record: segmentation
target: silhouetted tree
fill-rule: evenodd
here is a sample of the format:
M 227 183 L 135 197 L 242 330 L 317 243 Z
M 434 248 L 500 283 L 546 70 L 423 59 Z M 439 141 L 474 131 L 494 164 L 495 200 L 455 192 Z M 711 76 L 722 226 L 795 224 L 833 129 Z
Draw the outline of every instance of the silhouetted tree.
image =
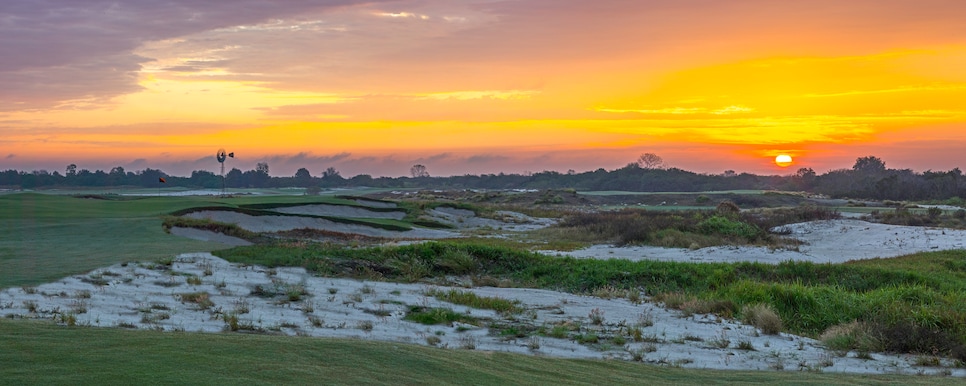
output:
M 867 156 L 865 157 L 861 157 L 857 159 L 852 169 L 857 172 L 869 174 L 880 173 L 886 170 L 885 163 L 880 158 L 873 156 Z
M 639 157 L 637 161 L 637 165 L 641 168 L 646 169 L 662 169 L 667 168 L 663 158 L 653 153 L 644 153 Z
M 225 176 L 227 186 L 230 187 L 236 188 L 248 186 L 247 181 L 244 181 L 244 175 L 242 171 L 236 168 L 232 168 Z
M 420 164 L 416 164 L 411 167 L 410 172 L 413 178 L 417 178 L 430 177 L 430 175 L 427 170 L 426 166 Z
M 313 183 L 312 177 L 309 171 L 305 168 L 301 168 L 297 170 L 294 176 L 295 184 L 300 187 L 310 187 Z

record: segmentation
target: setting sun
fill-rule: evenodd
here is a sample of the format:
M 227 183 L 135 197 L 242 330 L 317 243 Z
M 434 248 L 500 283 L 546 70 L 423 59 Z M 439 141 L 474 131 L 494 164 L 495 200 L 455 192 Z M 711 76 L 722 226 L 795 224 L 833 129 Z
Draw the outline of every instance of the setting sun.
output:
M 785 167 L 790 166 L 793 162 L 793 160 L 791 156 L 786 154 L 780 154 L 782 155 L 778 155 L 775 159 L 775 164 L 780 167 Z

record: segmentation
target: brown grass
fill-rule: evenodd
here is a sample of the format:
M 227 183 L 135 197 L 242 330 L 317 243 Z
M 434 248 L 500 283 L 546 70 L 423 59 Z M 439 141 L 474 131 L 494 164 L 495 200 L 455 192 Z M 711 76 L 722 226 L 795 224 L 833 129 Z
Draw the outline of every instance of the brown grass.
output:
M 771 305 L 759 303 L 743 306 L 743 322 L 754 326 L 760 329 L 764 333 L 770 335 L 776 335 L 780 333 L 783 328 L 783 323 L 780 317 Z

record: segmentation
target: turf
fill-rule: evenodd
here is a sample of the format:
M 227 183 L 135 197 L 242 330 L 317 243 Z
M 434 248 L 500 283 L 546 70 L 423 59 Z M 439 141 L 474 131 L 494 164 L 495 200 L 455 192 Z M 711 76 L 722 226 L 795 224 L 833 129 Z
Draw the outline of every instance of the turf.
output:
M 162 197 L 136 197 L 86 194 L 79 196 L 31 193 L 0 194 L 0 288 L 40 284 L 108 265 L 126 261 L 150 261 L 186 252 L 210 251 L 226 247 L 222 244 L 198 241 L 167 235 L 162 228 L 162 215 L 195 207 L 217 207 L 236 208 L 240 205 L 262 204 L 268 202 L 281 204 L 296 203 L 356 204 L 350 200 L 329 196 L 247 196 L 227 198 L 208 196 Z M 395 221 L 373 220 L 373 223 L 398 226 Z
M 617 361 L 552 359 L 526 355 L 431 348 L 410 344 L 349 340 L 231 334 L 168 333 L 101 328 L 66 328 L 43 322 L 0 320 L 0 380 L 0 384 L 244 384 L 532 384 L 751 384 L 760 383 L 797 385 L 873 384 L 953 384 L 962 380 L 937 377 L 880 376 L 793 372 L 693 370 Z

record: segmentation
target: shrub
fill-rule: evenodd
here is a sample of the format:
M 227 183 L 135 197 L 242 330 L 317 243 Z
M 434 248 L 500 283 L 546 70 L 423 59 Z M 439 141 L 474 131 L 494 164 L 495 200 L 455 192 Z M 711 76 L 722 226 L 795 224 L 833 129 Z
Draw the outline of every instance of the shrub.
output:
M 755 303 L 743 307 L 743 322 L 754 326 L 759 329 L 764 333 L 770 335 L 775 335 L 781 332 L 783 325 L 781 318 L 770 305 L 761 303 Z
M 868 324 L 854 320 L 853 322 L 835 325 L 828 328 L 819 336 L 819 340 L 823 342 L 829 349 L 840 351 L 846 351 L 854 349 L 867 352 L 870 351 L 880 351 L 882 348 L 879 338 L 874 335 L 872 330 Z
M 588 316 L 592 323 L 596 325 L 601 325 L 604 321 L 604 312 L 599 308 L 595 308 L 590 311 Z
M 729 201 L 723 201 L 717 205 L 716 210 L 718 214 L 727 216 L 730 215 L 735 215 L 739 213 L 740 209 L 736 203 Z
M 197 305 L 199 309 L 205 310 L 215 305 L 210 299 L 208 293 L 204 292 L 195 292 L 193 293 L 185 293 L 178 295 L 182 303 L 192 303 Z
M 713 216 L 697 224 L 698 231 L 708 235 L 717 234 L 727 236 L 741 237 L 748 240 L 752 240 L 758 237 L 760 233 L 759 229 L 753 225 L 719 215 Z

